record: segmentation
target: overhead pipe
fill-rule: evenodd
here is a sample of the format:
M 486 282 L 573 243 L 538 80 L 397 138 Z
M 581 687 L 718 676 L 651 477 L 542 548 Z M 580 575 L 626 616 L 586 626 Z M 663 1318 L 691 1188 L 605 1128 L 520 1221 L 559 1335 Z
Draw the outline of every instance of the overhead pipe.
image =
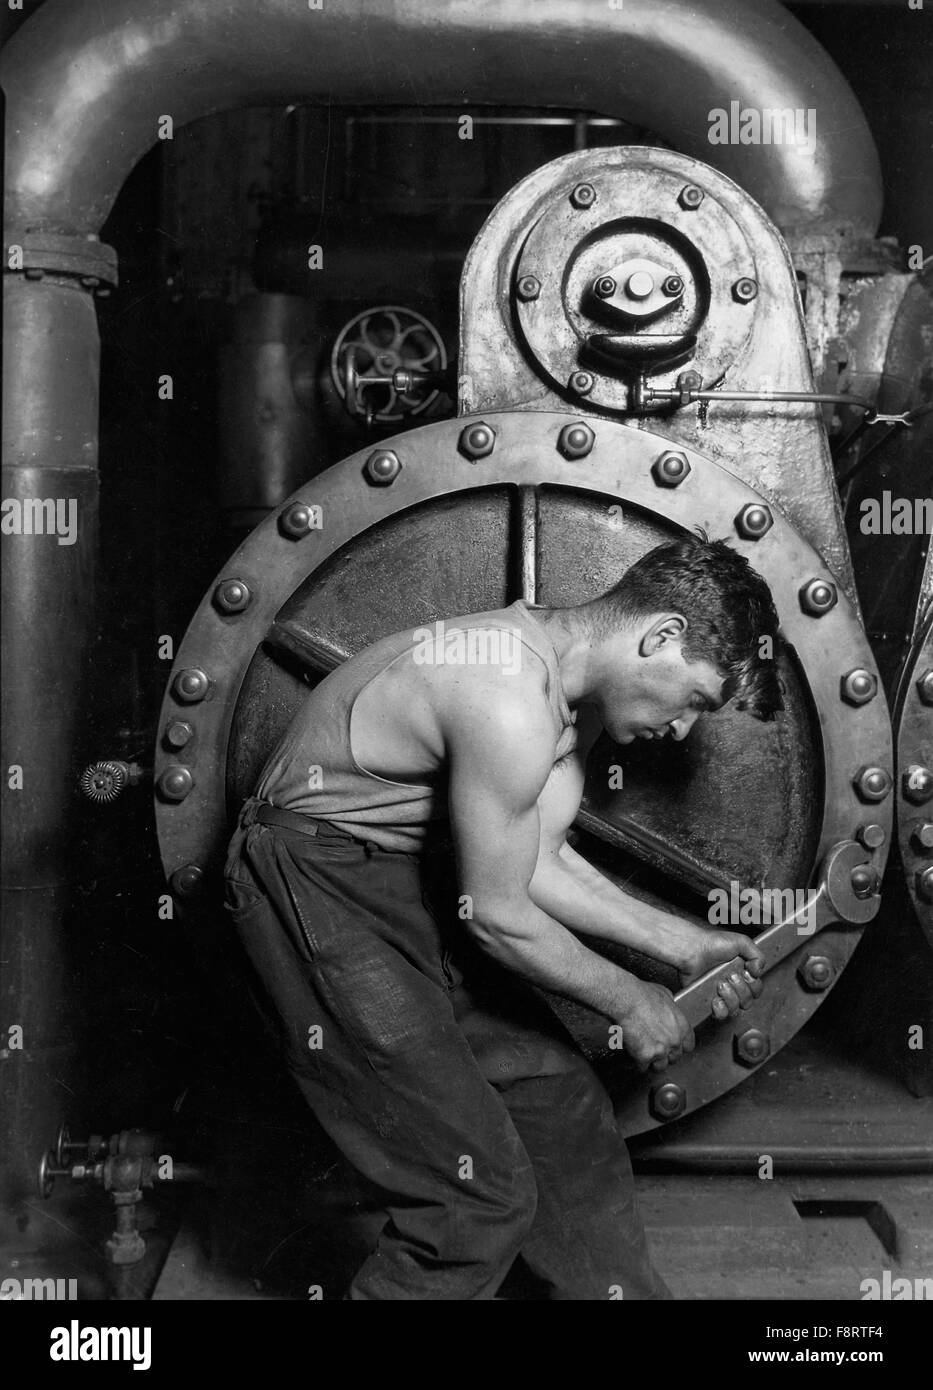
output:
M 294 0 L 172 0 L 156 6 L 144 0 L 48 0 L 8 44 L 0 69 L 7 96 L 7 225 L 84 235 L 97 233 L 127 175 L 157 137 L 159 116 L 170 115 L 176 127 L 220 109 L 294 99 L 361 105 L 531 106 L 582 109 L 636 122 L 658 133 L 677 149 L 713 165 L 741 184 L 782 228 L 824 232 L 852 229 L 872 236 L 880 217 L 882 190 L 877 152 L 860 106 L 837 68 L 816 40 L 775 0 L 624 0 L 616 10 L 605 0 L 500 0 L 495 4 L 465 6 L 461 0 L 321 0 L 321 9 Z M 730 111 L 733 100 L 742 109 L 816 111 L 815 140 L 798 144 L 710 144 L 711 110 Z
M 80 682 L 93 631 L 99 345 L 91 295 L 115 280 L 115 263 L 97 236 L 127 175 L 159 136 L 160 117 L 170 117 L 174 129 L 221 109 L 292 100 L 338 102 L 342 105 L 514 106 L 581 109 L 638 122 L 682 151 L 714 165 L 743 185 L 786 233 L 873 235 L 880 215 L 881 185 L 877 154 L 860 106 L 825 51 L 775 0 L 626 0 L 615 9 L 604 0 L 543 0 L 466 6 L 459 0 L 321 0 L 320 9 L 299 0 L 107 0 L 47 0 L 6 45 L 0 65 L 6 100 L 4 499 L 73 501 L 79 517 L 74 543 L 60 544 L 56 535 L 4 535 L 4 768 L 24 764 L 24 790 L 4 792 L 4 881 L 10 903 L 4 952 L 8 962 L 4 1017 L 16 1020 L 25 1008 L 23 991 L 35 984 L 25 1035 L 29 1057 L 19 1064 L 2 1135 L 13 1201 L 29 1191 L 32 1153 L 57 1112 L 59 1064 L 39 1055 L 63 1025 L 67 942 L 63 919 L 74 871 L 69 861 L 81 717 Z M 790 145 L 710 144 L 711 111 L 730 111 L 769 108 L 816 113 L 815 141 Z

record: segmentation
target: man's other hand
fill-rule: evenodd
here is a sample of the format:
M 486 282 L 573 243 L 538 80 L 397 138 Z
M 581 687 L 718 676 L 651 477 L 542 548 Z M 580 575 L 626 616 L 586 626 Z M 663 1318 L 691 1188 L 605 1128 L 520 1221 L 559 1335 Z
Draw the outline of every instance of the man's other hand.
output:
M 763 982 L 760 977 L 764 967 L 764 957 L 759 947 L 747 937 L 739 933 L 697 930 L 696 940 L 691 942 L 690 952 L 680 971 L 682 985 L 685 986 L 714 967 L 737 958 L 744 963 L 718 985 L 718 997 L 713 1001 L 712 1010 L 714 1016 L 721 1021 L 734 1016 L 742 1009 L 747 1009 L 762 992 Z
M 670 1063 L 678 1060 L 683 1054 L 693 1052 L 695 1045 L 694 1032 L 676 1005 L 670 991 L 662 986 L 633 979 L 618 1017 L 623 1031 L 623 1047 L 642 1070 L 663 1071 Z

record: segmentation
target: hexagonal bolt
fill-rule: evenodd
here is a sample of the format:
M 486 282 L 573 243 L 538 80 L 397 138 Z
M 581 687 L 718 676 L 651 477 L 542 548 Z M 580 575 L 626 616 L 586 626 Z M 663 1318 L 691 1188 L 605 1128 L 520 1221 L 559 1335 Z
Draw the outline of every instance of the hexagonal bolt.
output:
M 916 821 L 913 826 L 911 832 L 911 841 L 916 849 L 923 851 L 933 850 L 933 822 L 925 821 Z
M 494 451 L 497 432 L 494 427 L 483 421 L 479 421 L 464 428 L 459 436 L 458 449 L 467 458 L 473 461 L 487 457 Z
M 172 694 L 177 701 L 186 704 L 192 704 L 197 703 L 204 699 L 208 693 L 211 683 L 209 678 L 205 672 L 199 668 L 187 668 L 179 671 L 175 676 L 172 683 Z
M 609 298 L 616 293 L 617 288 L 617 284 L 614 277 L 607 275 L 597 277 L 593 285 L 593 290 L 596 296 L 603 299 Z
M 567 425 L 562 428 L 558 437 L 557 446 L 560 453 L 567 459 L 579 459 L 589 454 L 593 446 L 595 438 L 593 431 L 587 424 L 581 422 L 576 424 Z
M 732 295 L 735 301 L 742 304 L 748 304 L 758 296 L 758 283 L 750 277 L 741 277 L 732 284 Z
M 911 764 L 902 773 L 901 784 L 902 796 L 913 804 L 921 805 L 933 798 L 933 773 L 926 766 L 918 764 Z
M 681 294 L 684 288 L 684 282 L 681 276 L 675 275 L 671 275 L 666 277 L 662 284 L 662 293 L 669 297 L 675 297 Z
M 918 873 L 916 877 L 916 886 L 918 895 L 925 901 L 933 903 L 933 866 L 929 866 Z
M 652 466 L 651 472 L 656 484 L 663 487 L 671 488 L 679 486 L 686 478 L 691 470 L 691 465 L 684 454 L 676 452 L 669 451 L 662 454 Z
M 842 676 L 840 683 L 840 690 L 841 698 L 847 703 L 853 706 L 861 706 L 871 701 L 876 696 L 878 688 L 877 678 L 870 672 L 863 668 L 855 668 Z
M 568 388 L 577 395 L 586 396 L 592 391 L 595 383 L 593 375 L 589 372 L 580 370 L 572 373 L 568 380 Z
M 678 202 L 681 207 L 686 210 L 694 210 L 698 208 L 702 202 L 704 197 L 703 191 L 698 187 L 694 185 L 688 185 L 680 190 L 678 197 Z
M 862 801 L 870 803 L 878 803 L 884 800 L 890 792 L 893 784 L 893 780 L 890 774 L 884 769 L 876 765 L 869 765 L 861 768 L 853 779 L 853 784 L 858 796 Z
M 866 823 L 859 826 L 856 832 L 856 838 L 866 849 L 875 850 L 881 848 L 886 841 L 886 832 L 880 824 L 874 823 Z
M 933 706 L 933 667 L 922 674 L 916 682 L 919 696 L 923 704 L 929 706 Z
M 186 721 L 178 720 L 172 720 L 166 728 L 164 737 L 167 745 L 175 749 L 181 749 L 188 743 L 193 736 L 194 732 L 192 725 Z
M 570 196 L 571 204 L 578 209 L 585 209 L 590 207 L 597 201 L 597 194 L 595 188 L 590 183 L 581 183 L 574 188 Z
M 870 865 L 864 864 L 853 867 L 850 876 L 850 884 L 855 897 L 861 900 L 867 899 L 876 893 L 878 885 L 878 875 Z
M 291 540 L 298 540 L 310 533 L 314 516 L 313 509 L 310 505 L 301 502 L 294 502 L 279 515 L 279 529 L 282 535 Z
M 171 803 L 179 803 L 185 799 L 193 789 L 194 781 L 190 768 L 180 765 L 170 765 L 161 774 L 156 785 L 156 789 L 160 797 L 165 801 Z
M 686 1090 L 681 1086 L 672 1082 L 667 1082 L 659 1086 L 652 1088 L 649 1102 L 650 1110 L 654 1117 L 660 1120 L 670 1120 L 676 1118 L 682 1114 L 686 1107 Z
M 227 579 L 221 581 L 214 590 L 213 601 L 218 610 L 223 613 L 232 615 L 241 613 L 248 607 L 252 596 L 249 588 L 244 581 L 237 579 Z
M 773 524 L 773 514 L 767 505 L 760 503 L 755 503 L 744 506 L 736 517 L 734 523 L 739 534 L 744 538 L 752 540 L 759 540 L 770 530 Z
M 799 597 L 800 605 L 804 613 L 816 617 L 822 617 L 834 607 L 838 600 L 838 593 L 835 585 L 827 580 L 815 578 L 808 581 L 799 591 Z
M 399 475 L 402 465 L 396 453 L 391 450 L 376 450 L 368 457 L 364 466 L 364 475 L 369 483 L 376 486 L 387 486 L 393 483 Z
M 757 1066 L 768 1058 L 771 1052 L 770 1039 L 768 1035 L 758 1028 L 750 1028 L 733 1037 L 733 1053 L 736 1061 L 747 1067 Z
M 524 302 L 534 301 L 539 297 L 542 285 L 536 276 L 529 274 L 521 276 L 516 285 L 517 297 Z
M 825 990 L 832 984 L 835 973 L 835 968 L 829 957 L 822 955 L 809 955 L 798 968 L 798 978 L 803 988 L 810 992 L 821 992 Z
M 190 897 L 202 886 L 204 879 L 203 871 L 197 865 L 189 864 L 175 870 L 168 881 L 173 895 L 180 897 Z

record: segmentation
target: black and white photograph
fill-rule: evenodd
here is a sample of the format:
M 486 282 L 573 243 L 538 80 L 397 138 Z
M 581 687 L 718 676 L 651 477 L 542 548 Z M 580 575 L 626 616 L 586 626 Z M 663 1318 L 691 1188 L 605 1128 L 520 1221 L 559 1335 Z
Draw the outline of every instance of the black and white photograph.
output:
M 933 0 L 3 0 L 2 921 L 0 928 L 0 1303 L 26 1369 L 111 1362 L 158 1375 L 189 1364 L 173 1339 L 204 1317 L 229 1361 L 274 1318 L 299 1349 L 353 1316 L 305 1305 L 351 1301 L 612 1301 L 614 1334 L 675 1372 L 697 1364 L 700 1336 L 729 1374 L 761 1364 L 899 1367 L 932 1293 L 933 1287 Z

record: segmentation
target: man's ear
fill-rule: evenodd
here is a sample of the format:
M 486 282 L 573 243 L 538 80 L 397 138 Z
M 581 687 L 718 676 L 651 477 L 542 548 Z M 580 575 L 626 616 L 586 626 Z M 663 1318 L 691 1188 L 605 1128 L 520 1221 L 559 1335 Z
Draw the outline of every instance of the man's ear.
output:
M 650 656 L 664 647 L 667 643 L 681 641 L 689 625 L 683 615 L 676 613 L 669 613 L 658 619 L 643 633 L 639 643 L 639 656 Z

